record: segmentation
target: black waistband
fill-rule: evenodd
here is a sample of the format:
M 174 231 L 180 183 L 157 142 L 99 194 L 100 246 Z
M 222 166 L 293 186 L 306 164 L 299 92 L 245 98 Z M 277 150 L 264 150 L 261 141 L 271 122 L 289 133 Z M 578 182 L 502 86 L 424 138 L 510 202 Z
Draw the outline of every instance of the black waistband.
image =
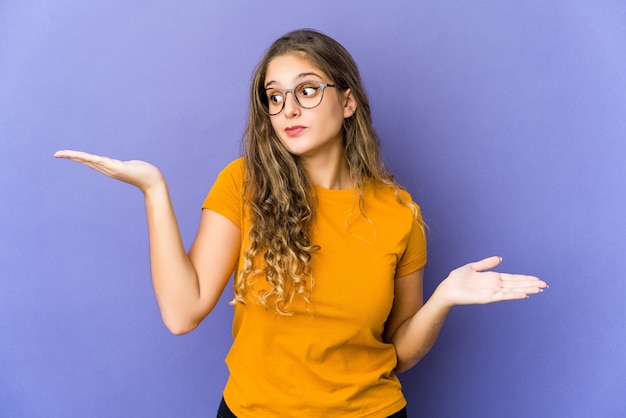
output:
M 228 407 L 223 398 L 222 399 L 218 408 L 217 418 L 237 418 L 233 413 Z M 388 418 L 407 418 L 406 408 L 403 409 L 389 416 Z

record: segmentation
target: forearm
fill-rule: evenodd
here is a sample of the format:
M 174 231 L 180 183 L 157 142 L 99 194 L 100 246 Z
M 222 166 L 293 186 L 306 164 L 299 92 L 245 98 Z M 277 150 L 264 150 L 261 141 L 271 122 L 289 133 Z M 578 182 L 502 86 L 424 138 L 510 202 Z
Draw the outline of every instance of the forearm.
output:
M 414 366 L 432 348 L 449 313 L 453 306 L 475 304 L 484 304 L 509 300 L 526 299 L 529 295 L 542 292 L 548 285 L 537 277 L 531 276 L 496 272 L 491 270 L 500 264 L 502 258 L 494 256 L 475 262 L 467 264 L 454 270 L 450 274 L 437 288 L 429 300 L 415 314 L 408 316 L 391 336 L 390 341 L 395 345 L 398 359 L 397 371 L 404 371 Z M 402 300 L 406 300 L 406 296 L 396 290 L 396 295 Z
M 452 308 L 436 290 L 431 297 L 417 312 L 398 327 L 391 340 L 395 347 L 398 361 L 396 371 L 400 372 L 408 370 L 416 364 L 430 351 L 439 335 L 448 314 Z
M 199 310 L 201 294 L 197 274 L 185 250 L 178 225 L 170 198 L 166 182 L 162 180 L 144 192 L 149 235 L 151 271 L 154 290 L 161 312 L 164 323 L 173 333 L 180 334 L 193 329 L 203 317 Z
M 204 251 L 200 250 L 193 260 L 185 251 L 165 180 L 155 166 L 144 161 L 136 160 L 124 161 L 73 150 L 56 151 L 54 156 L 75 161 L 113 178 L 135 186 L 143 192 L 145 200 L 149 234 L 151 267 L 154 290 L 165 325 L 175 334 L 185 333 L 193 329 L 212 309 L 219 297 L 234 266 L 239 240 L 239 229 L 226 221 L 218 224 L 218 233 L 210 243 L 199 245 Z M 206 259 L 213 254 L 210 262 L 217 267 L 207 267 Z M 203 268 L 196 268 L 200 263 Z M 230 246 L 221 244 L 229 242 Z

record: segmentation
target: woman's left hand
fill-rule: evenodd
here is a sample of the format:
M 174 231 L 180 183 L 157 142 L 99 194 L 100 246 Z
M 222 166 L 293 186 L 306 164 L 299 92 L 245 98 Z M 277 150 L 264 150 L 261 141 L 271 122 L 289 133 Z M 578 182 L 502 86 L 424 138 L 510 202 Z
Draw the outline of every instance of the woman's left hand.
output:
M 484 304 L 507 300 L 526 299 L 529 295 L 542 292 L 548 285 L 537 277 L 525 275 L 502 273 L 490 271 L 501 263 L 501 258 L 494 256 L 476 262 L 470 263 L 454 270 L 438 287 L 436 291 L 450 307 L 455 305 Z

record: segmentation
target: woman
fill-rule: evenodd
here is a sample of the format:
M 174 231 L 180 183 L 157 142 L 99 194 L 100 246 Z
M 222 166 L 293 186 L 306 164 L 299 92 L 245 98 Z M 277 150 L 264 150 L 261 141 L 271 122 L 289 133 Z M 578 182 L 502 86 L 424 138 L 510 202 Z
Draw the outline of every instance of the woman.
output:
M 121 161 L 75 151 L 59 151 L 54 156 L 74 160 L 142 189 L 146 201 L 153 285 L 164 323 L 175 335 L 191 331 L 211 312 L 234 270 L 234 342 L 227 358 L 230 374 L 218 416 L 229 417 L 404 417 L 406 403 L 395 373 L 413 367 L 432 347 L 452 306 L 526 298 L 548 286 L 536 277 L 489 272 L 500 263 L 500 257 L 491 257 L 456 269 L 441 283 L 426 304 L 422 299 L 422 279 L 426 256 L 424 228 L 418 207 L 385 169 L 381 160 L 378 138 L 372 127 L 369 105 L 356 65 L 347 51 L 333 39 L 312 30 L 298 30 L 281 37 L 268 49 L 253 77 L 243 157 L 229 164 L 219 175 L 204 204 L 197 235 L 189 253 L 185 252 L 164 179 L 157 168 L 143 161 Z

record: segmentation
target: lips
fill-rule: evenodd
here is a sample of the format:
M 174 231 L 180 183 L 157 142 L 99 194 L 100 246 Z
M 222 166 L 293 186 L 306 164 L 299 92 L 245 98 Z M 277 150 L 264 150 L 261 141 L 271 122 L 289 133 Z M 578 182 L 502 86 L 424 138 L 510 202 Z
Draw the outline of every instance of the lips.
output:
M 285 133 L 290 137 L 294 137 L 298 135 L 306 129 L 306 127 L 302 126 L 291 126 L 286 128 L 285 129 Z

